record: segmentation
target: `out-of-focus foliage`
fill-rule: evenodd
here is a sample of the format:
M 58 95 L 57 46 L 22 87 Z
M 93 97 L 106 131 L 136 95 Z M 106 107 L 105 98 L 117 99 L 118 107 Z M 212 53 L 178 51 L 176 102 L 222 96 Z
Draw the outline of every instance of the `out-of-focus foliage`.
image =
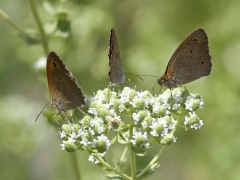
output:
M 164 73 L 167 63 L 175 49 L 188 34 L 198 27 L 204 28 L 209 38 L 209 46 L 213 65 L 211 75 L 186 85 L 187 91 L 195 91 L 201 94 L 205 102 L 204 109 L 198 112 L 205 123 L 201 130 L 188 132 L 178 131 L 178 139 L 176 143 L 166 149 L 160 162 L 160 167 L 150 179 L 177 180 L 193 179 L 197 180 L 228 179 L 236 180 L 240 179 L 240 127 L 238 126 L 240 117 L 239 109 L 240 99 L 240 67 L 240 25 L 239 21 L 240 13 L 240 1 L 235 0 L 223 1 L 193 1 L 187 0 L 179 1 L 155 0 L 151 1 L 143 0 L 65 1 L 52 0 L 47 2 L 40 0 L 36 2 L 39 14 L 49 37 L 49 47 L 58 53 L 75 77 L 86 95 L 91 95 L 99 89 L 105 88 L 108 83 L 108 42 L 110 29 L 114 27 L 118 40 L 124 68 L 132 73 L 143 74 L 148 74 L 160 76 Z M 50 100 L 45 72 L 34 69 L 34 63 L 41 58 L 46 56 L 40 43 L 32 41 L 28 45 L 14 28 L 0 17 L 0 111 L 1 115 L 0 128 L 0 179 L 45 179 L 75 179 L 72 171 L 71 154 L 61 151 L 57 125 L 54 121 L 52 127 L 42 114 L 36 124 L 34 121 L 37 115 L 46 103 Z M 35 38 L 40 39 L 37 27 L 28 4 L 25 0 L 12 1 L 1 0 L 0 7 L 12 20 L 28 32 Z M 86 153 L 82 152 L 77 154 L 83 179 L 105 179 L 105 172 L 88 162 Z M 145 77 L 143 82 L 127 73 L 127 78 L 131 79 L 130 83 L 132 87 L 136 84 L 138 89 L 151 90 L 157 78 Z M 144 158 L 137 158 L 137 163 L 143 167 L 147 164 Z M 157 145 L 154 151 L 149 152 L 149 158 L 155 155 L 159 148 Z M 121 147 L 113 147 L 117 154 L 122 152 Z M 46 113 L 53 109 L 50 105 L 45 111 Z M 57 25 L 57 31 L 52 32 Z

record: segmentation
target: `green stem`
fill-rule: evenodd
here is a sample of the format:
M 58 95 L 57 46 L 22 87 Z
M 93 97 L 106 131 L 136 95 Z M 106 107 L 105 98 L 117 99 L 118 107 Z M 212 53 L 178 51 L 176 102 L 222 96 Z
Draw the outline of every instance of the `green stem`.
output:
M 28 0 L 29 4 L 31 9 L 36 22 L 39 30 L 42 42 L 42 45 L 46 56 L 48 55 L 49 51 L 48 43 L 47 38 L 45 32 L 43 28 L 43 26 L 39 17 L 35 4 L 34 0 Z
M 120 159 L 120 162 L 124 162 L 126 157 L 126 152 L 127 154 L 128 147 L 126 146 Z M 119 167 L 118 168 L 119 170 Z
M 148 168 L 149 170 L 155 162 L 159 160 L 157 159 L 159 159 L 166 148 L 168 146 L 163 145 L 160 150 L 157 154 L 151 161 L 137 176 L 137 178 L 141 177 L 147 170 L 148 172 Z M 176 122 L 175 127 L 172 131 L 171 133 L 174 135 L 176 131 L 177 127 L 181 121 L 184 116 L 185 112 L 184 111 L 181 111 L 179 116 Z M 181 109 L 183 110 L 183 108 Z
M 130 149 L 129 148 L 130 153 L 131 163 L 131 176 L 133 180 L 137 179 L 136 178 L 136 158 L 134 152 Z M 133 135 L 133 119 L 131 119 L 131 121 L 129 129 L 129 147 L 131 143 L 130 140 L 132 139 Z
M 84 147 L 85 150 L 87 151 L 96 159 L 104 166 L 111 171 L 117 174 L 126 180 L 133 180 L 132 178 L 124 174 L 123 174 L 119 171 L 111 166 L 106 162 L 98 155 L 96 153 L 92 153 L 92 152 L 88 147 Z
M 134 180 L 132 178 L 124 174 L 123 174 L 117 170 L 113 168 L 100 157 L 98 155 L 94 154 L 92 154 L 94 157 L 95 158 L 100 162 L 101 162 L 101 164 L 105 166 L 105 167 L 113 172 L 114 172 L 126 180 Z
M 117 136 L 116 136 L 111 140 L 110 145 L 111 147 L 117 140 Z
M 78 164 L 76 156 L 76 153 L 71 153 L 73 167 L 76 179 L 77 180 L 81 180 L 81 177 Z
M 148 168 L 149 170 L 155 162 L 159 159 L 166 148 L 168 146 L 162 146 L 160 150 L 157 154 L 150 162 L 141 172 L 141 173 L 138 174 L 137 177 L 138 178 L 142 176 L 147 170 L 148 172 Z
M 23 29 L 10 19 L 10 18 L 5 12 L 0 9 L 0 17 L 1 17 L 15 29 L 20 32 L 25 36 L 30 38 L 31 39 L 35 39 L 32 37 Z
M 181 111 L 175 125 L 175 127 L 172 131 L 173 136 L 174 135 L 176 131 L 178 126 L 179 126 L 179 124 L 183 118 L 185 113 L 184 109 L 182 106 Z

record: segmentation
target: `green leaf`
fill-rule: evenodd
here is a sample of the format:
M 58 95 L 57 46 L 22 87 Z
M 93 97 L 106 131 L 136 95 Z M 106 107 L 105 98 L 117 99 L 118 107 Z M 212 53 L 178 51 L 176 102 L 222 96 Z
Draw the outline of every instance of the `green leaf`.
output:
M 154 173 L 155 171 L 160 165 L 159 163 L 154 163 L 148 170 L 139 177 L 137 178 L 138 180 L 145 179 Z M 141 171 L 139 171 L 138 170 L 137 175 L 141 173 Z
M 118 142 L 121 144 L 127 144 L 128 142 L 125 138 L 121 133 L 116 134 L 118 135 Z
M 119 161 L 117 165 L 120 169 L 121 168 L 126 164 L 126 158 L 124 158 L 124 159 Z
M 70 30 L 70 26 L 71 24 L 69 20 L 65 18 L 59 18 L 57 24 L 57 29 L 63 32 L 69 32 Z
M 27 44 L 31 45 L 40 43 L 40 40 L 36 38 L 34 38 L 29 35 L 27 35 L 19 31 L 16 33 L 14 34 L 24 40 Z
M 65 11 L 60 11 L 62 12 L 58 12 L 54 15 L 58 18 L 61 19 L 66 19 L 68 17 L 68 13 Z
M 43 9 L 50 14 L 52 14 L 52 16 L 55 12 L 54 7 L 50 2 L 46 1 L 44 1 L 43 4 Z
M 109 179 L 116 180 L 124 180 L 121 176 L 113 174 L 108 174 L 106 175 Z

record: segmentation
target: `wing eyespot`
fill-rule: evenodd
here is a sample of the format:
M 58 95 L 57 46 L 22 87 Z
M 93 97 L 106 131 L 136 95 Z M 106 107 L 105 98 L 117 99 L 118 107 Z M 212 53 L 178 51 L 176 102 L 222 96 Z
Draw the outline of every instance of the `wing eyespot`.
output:
M 202 65 L 206 64 L 205 63 L 205 61 L 203 60 L 199 63 Z
M 53 67 L 57 67 L 57 64 L 54 62 L 52 63 Z

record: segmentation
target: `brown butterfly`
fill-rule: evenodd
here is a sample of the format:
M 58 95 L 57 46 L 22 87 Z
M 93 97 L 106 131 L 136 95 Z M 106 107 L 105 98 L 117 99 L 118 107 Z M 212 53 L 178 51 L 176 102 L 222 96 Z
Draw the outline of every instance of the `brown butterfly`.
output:
M 124 70 L 122 66 L 120 54 L 118 46 L 118 43 L 114 29 L 112 28 L 110 33 L 109 46 L 109 55 L 108 53 L 109 60 L 109 64 L 110 68 L 109 75 L 110 82 L 117 86 L 123 85 L 125 82 L 125 74 Z
M 78 85 L 76 80 L 72 75 L 63 62 L 57 54 L 56 52 L 52 51 L 48 55 L 47 59 L 46 68 L 47 74 L 48 86 L 51 97 L 51 105 L 53 106 L 58 110 L 58 114 L 56 114 L 53 118 L 65 111 L 85 106 L 84 96 L 80 86 Z M 35 120 L 36 121 L 38 117 L 41 113 L 44 110 L 42 110 Z
M 189 82 L 193 81 L 204 76 L 208 76 L 210 73 L 212 65 L 211 61 L 211 57 L 209 53 L 208 38 L 204 30 L 199 28 L 190 33 L 189 35 L 179 46 L 175 51 L 172 56 L 167 66 L 165 73 L 162 77 L 158 79 L 158 84 L 162 86 L 163 85 L 171 89 L 185 84 Z

